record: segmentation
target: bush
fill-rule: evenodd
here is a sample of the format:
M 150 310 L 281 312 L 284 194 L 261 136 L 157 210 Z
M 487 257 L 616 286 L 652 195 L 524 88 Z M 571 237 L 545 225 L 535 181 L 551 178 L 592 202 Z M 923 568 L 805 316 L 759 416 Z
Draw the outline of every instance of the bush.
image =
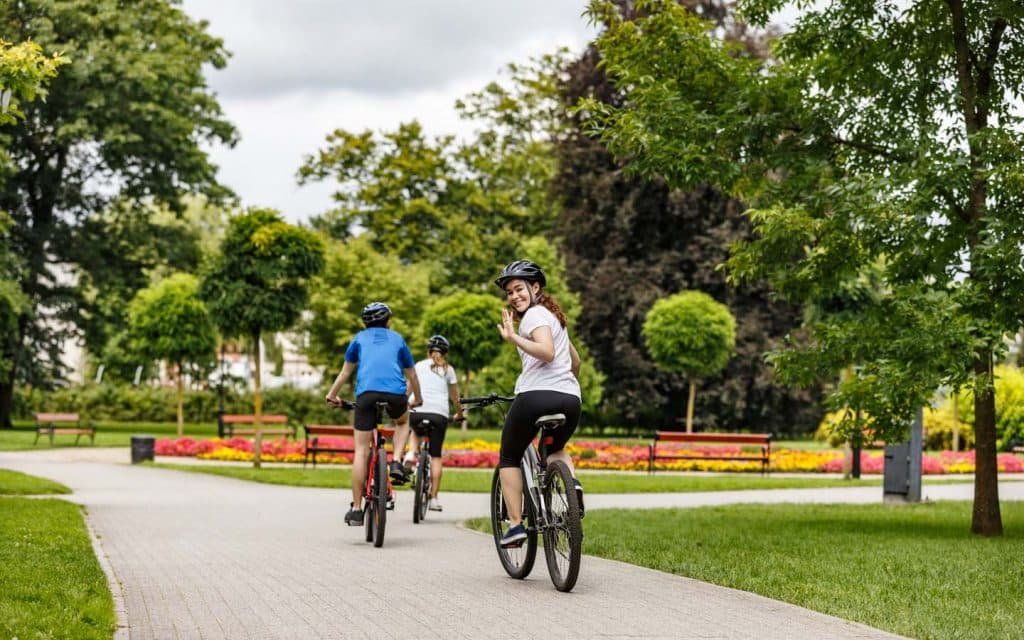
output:
M 950 400 L 939 408 L 926 407 L 924 411 L 924 448 L 928 450 L 952 450 L 953 438 L 953 415 Z M 814 439 L 820 441 L 827 441 L 831 447 L 842 447 L 845 440 L 835 434 L 834 428 L 843 417 L 844 411 L 828 412 L 823 419 L 814 435 Z M 961 420 L 959 427 L 960 437 L 960 450 L 972 449 L 974 445 L 974 431 L 971 423 Z M 872 442 L 874 438 L 869 429 L 864 430 L 864 444 Z
M 89 385 L 46 391 L 29 388 L 16 389 L 14 403 L 14 417 L 29 420 L 34 412 L 75 411 L 88 420 L 138 422 L 174 422 L 176 418 L 175 390 L 171 388 L 110 385 Z M 351 416 L 327 407 L 323 399 L 327 391 L 308 391 L 286 386 L 264 391 L 264 414 L 283 413 L 294 423 L 324 423 L 351 422 Z M 215 423 L 220 403 L 218 389 L 188 390 L 184 398 L 184 414 L 186 422 L 199 423 Z M 254 411 L 252 393 L 227 389 L 225 393 L 225 413 L 250 414 Z
M 940 408 L 926 408 L 924 414 L 924 447 L 929 450 L 953 450 L 953 430 L 954 424 L 953 420 L 952 403 L 948 402 Z M 959 450 L 968 450 L 974 448 L 974 431 L 971 423 L 961 421 L 959 425 Z
M 999 365 L 994 368 L 995 381 L 997 449 L 1002 450 L 1010 450 L 1013 440 L 1024 441 L 1024 372 L 1010 365 Z M 973 426 L 974 418 L 973 391 L 964 389 L 959 395 L 959 411 L 962 422 Z

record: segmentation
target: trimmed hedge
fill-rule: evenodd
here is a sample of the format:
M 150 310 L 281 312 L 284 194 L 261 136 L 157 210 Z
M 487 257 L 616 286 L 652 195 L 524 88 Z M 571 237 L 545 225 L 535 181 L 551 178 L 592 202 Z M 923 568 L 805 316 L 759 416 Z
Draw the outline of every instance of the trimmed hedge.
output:
M 171 388 L 104 385 L 90 385 L 48 391 L 20 388 L 15 391 L 13 410 L 15 418 L 30 420 L 35 412 L 71 411 L 80 413 L 85 419 L 101 421 L 150 422 L 174 422 L 176 418 L 175 390 Z M 351 419 L 334 409 L 327 407 L 323 399 L 327 391 L 308 391 L 286 386 L 265 390 L 263 394 L 263 410 L 265 414 L 285 414 L 295 423 L 328 423 Z M 184 397 L 184 417 L 187 422 L 202 423 L 215 423 L 219 406 L 219 395 L 216 389 L 187 391 Z M 253 413 L 253 396 L 248 392 L 242 394 L 229 389 L 225 391 L 225 413 L 249 414 Z

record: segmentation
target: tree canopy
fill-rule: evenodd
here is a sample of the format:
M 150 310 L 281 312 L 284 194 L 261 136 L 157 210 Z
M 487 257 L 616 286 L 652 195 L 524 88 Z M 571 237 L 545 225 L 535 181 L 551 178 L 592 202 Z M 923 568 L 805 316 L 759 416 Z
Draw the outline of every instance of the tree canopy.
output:
M 193 375 L 202 376 L 214 366 L 216 339 L 214 328 L 206 308 L 199 296 L 199 281 L 191 274 L 176 274 L 138 292 L 129 305 L 129 333 L 132 352 L 149 359 L 165 360 L 177 368 L 178 392 L 177 402 L 178 434 L 183 435 L 183 378 L 188 368 Z
M 739 245 L 728 266 L 734 280 L 765 277 L 788 299 L 800 303 L 829 297 L 841 283 L 880 263 L 883 294 L 859 315 L 835 317 L 812 326 L 809 340 L 776 353 L 773 358 L 782 380 L 805 383 L 856 362 L 855 371 L 832 394 L 832 403 L 864 409 L 875 432 L 888 439 L 902 439 L 917 408 L 927 403 L 938 386 L 974 384 L 977 465 L 973 532 L 1001 534 L 996 475 L 992 364 L 1007 335 L 1020 330 L 1024 297 L 1021 238 L 1024 163 L 1019 152 L 1024 136 L 1020 90 L 1024 76 L 1024 5 L 995 0 L 928 2 L 905 5 L 830 0 L 805 11 L 778 42 L 772 60 L 757 59 L 709 34 L 706 22 L 670 1 L 643 2 L 644 16 L 627 22 L 612 4 L 595 2 L 590 13 L 610 25 L 599 41 L 607 71 L 625 96 L 620 106 L 591 100 L 582 104 L 605 143 L 617 154 L 630 156 L 633 168 L 684 188 L 706 181 L 751 204 L 756 237 Z M 774 12 L 796 1 L 750 0 L 739 6 L 754 24 L 764 25 Z
M 104 247 L 80 235 L 88 221 L 120 199 L 131 212 L 149 202 L 162 202 L 179 211 L 181 194 L 203 192 L 219 198 L 228 193 L 215 180 L 216 167 L 207 159 L 206 144 L 235 142 L 235 132 L 206 83 L 203 69 L 224 67 L 227 55 L 220 40 L 207 33 L 205 23 L 192 20 L 171 0 L 145 0 L 127 4 L 111 0 L 84 3 L 71 0 L 0 3 L 0 33 L 12 41 L 34 40 L 48 57 L 61 52 L 68 60 L 48 87 L 47 99 L 18 105 L 26 116 L 15 123 L 0 125 L 0 133 L 10 166 L 0 188 L 0 207 L 14 218 L 9 247 L 19 260 L 15 281 L 30 303 L 19 316 L 17 333 L 4 335 L 0 349 L 15 365 L 0 382 L 0 425 L 8 425 L 14 380 L 45 382 L 59 367 L 59 348 L 93 312 L 93 300 L 79 285 L 87 271 L 103 262 L 95 257 Z

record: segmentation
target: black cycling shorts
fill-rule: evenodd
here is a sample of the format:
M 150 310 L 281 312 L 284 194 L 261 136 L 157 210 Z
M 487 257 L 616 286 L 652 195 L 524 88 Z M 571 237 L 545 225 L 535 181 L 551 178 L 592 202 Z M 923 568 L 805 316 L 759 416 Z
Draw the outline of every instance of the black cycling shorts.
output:
M 394 420 L 405 414 L 408 407 L 408 398 L 403 394 L 394 394 L 368 391 L 357 396 L 355 404 L 354 421 L 354 429 L 361 431 L 371 431 L 375 429 L 377 424 L 377 413 L 376 402 L 388 402 L 386 410 L 388 416 Z
M 429 447 L 429 453 L 431 457 L 438 458 L 442 456 L 443 443 L 445 438 L 447 427 L 449 423 L 449 418 L 440 414 L 420 412 L 411 412 L 409 422 L 411 427 L 418 436 L 428 436 L 430 440 Z M 430 425 L 424 425 L 423 421 L 427 421 Z
M 561 413 L 566 416 L 566 422 L 555 430 L 547 432 L 553 436 L 553 442 L 546 447 L 549 454 L 562 450 L 578 425 L 581 412 L 581 400 L 574 395 L 553 391 L 541 390 L 519 393 L 515 398 L 508 411 L 502 433 L 499 464 L 499 468 L 519 467 L 526 449 L 537 433 L 536 421 L 540 416 Z

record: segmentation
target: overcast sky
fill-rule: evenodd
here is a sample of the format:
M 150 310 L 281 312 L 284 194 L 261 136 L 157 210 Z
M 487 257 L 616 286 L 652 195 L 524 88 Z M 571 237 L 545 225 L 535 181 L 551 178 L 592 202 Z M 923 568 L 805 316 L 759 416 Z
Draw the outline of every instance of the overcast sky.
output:
M 429 133 L 467 134 L 470 128 L 458 119 L 452 107 L 456 99 L 496 78 L 507 62 L 522 62 L 564 46 L 580 52 L 596 32 L 582 15 L 586 0 L 456 0 L 356 2 L 351 0 L 184 0 L 183 7 L 190 16 L 210 21 L 209 32 L 222 38 L 232 55 L 226 69 L 207 74 L 229 120 L 240 130 L 241 142 L 232 149 L 221 147 L 210 150 L 222 181 L 240 196 L 244 205 L 275 206 L 291 221 L 304 220 L 331 207 L 329 183 L 298 188 L 294 177 L 304 155 L 314 153 L 334 128 L 387 130 L 406 120 L 418 119 Z

